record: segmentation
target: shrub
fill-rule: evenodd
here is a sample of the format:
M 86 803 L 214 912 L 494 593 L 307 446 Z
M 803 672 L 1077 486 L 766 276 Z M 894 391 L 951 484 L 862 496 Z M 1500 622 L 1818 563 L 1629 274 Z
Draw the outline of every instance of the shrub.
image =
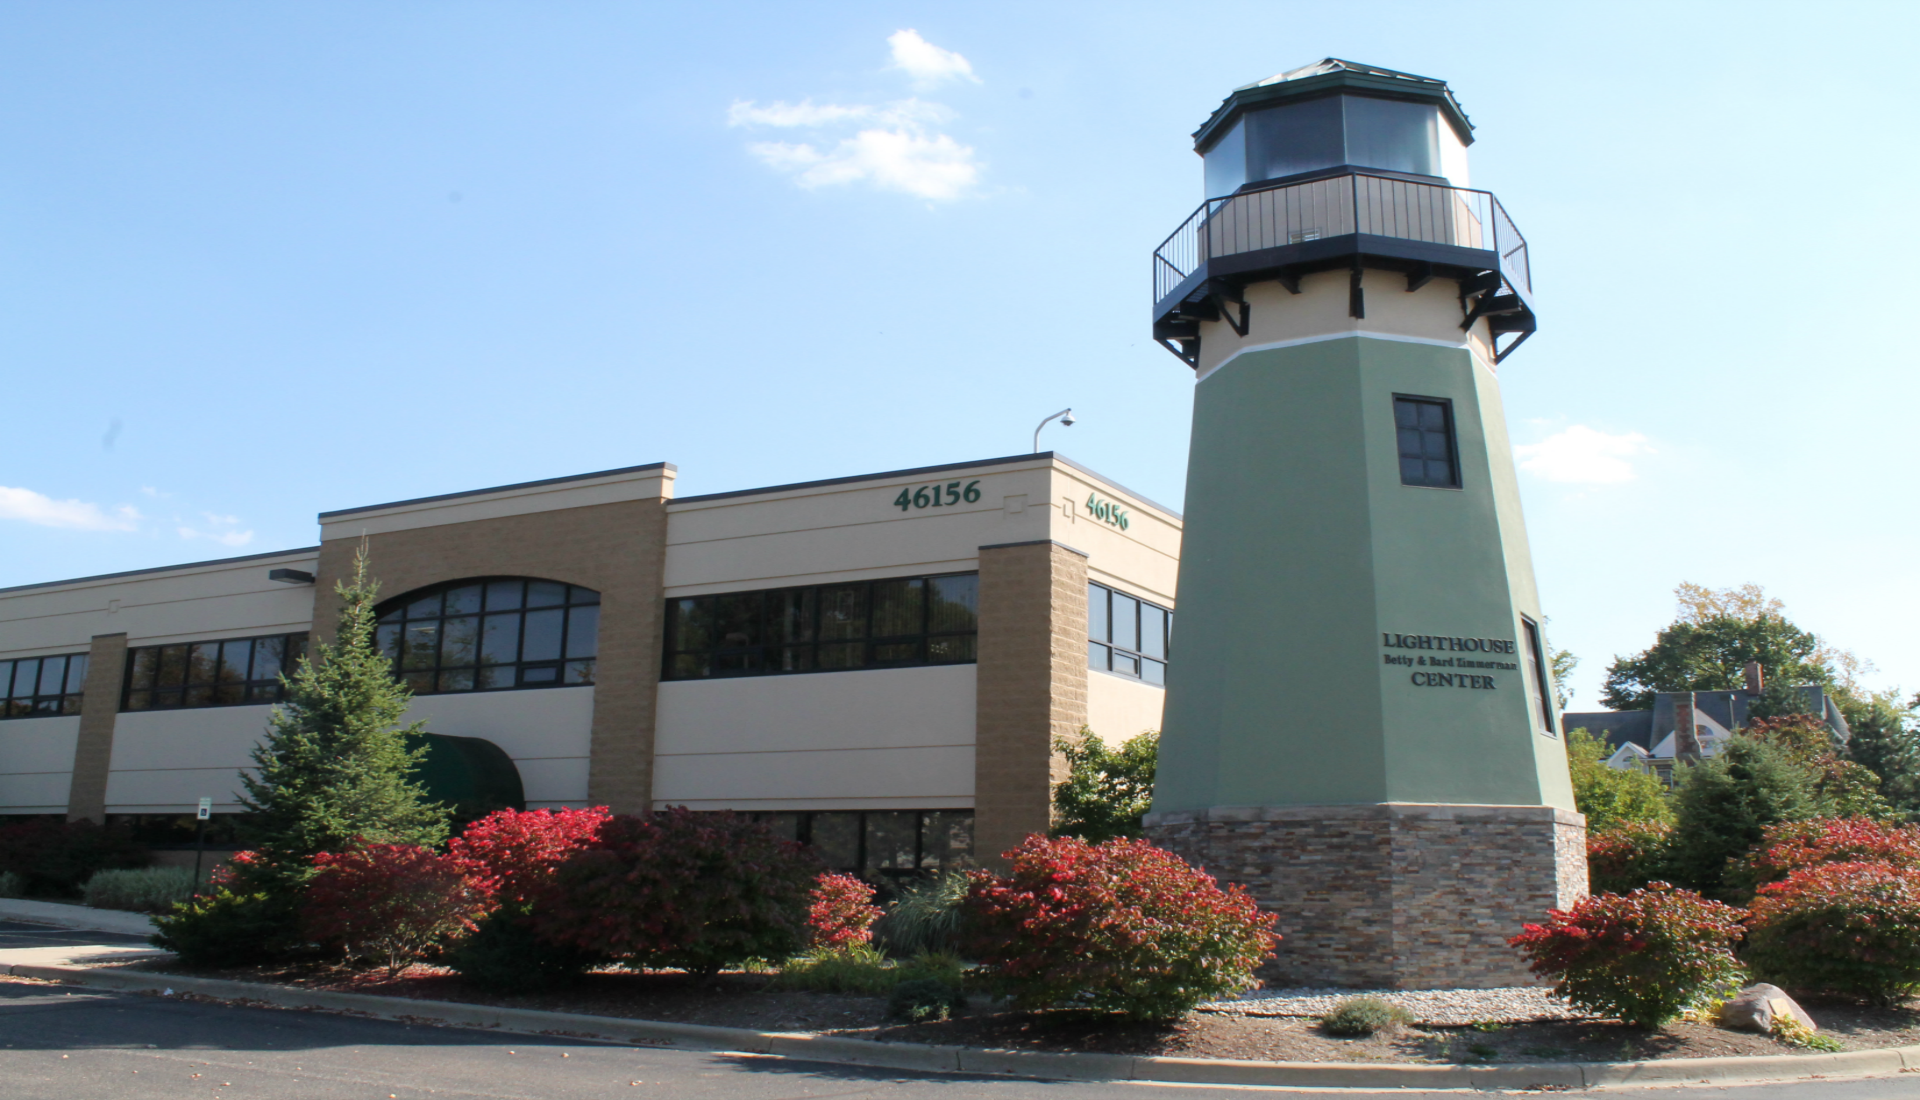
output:
M 193 892 L 192 872 L 185 868 L 152 867 L 130 870 L 106 870 L 95 873 L 84 885 L 83 897 L 86 904 L 96 908 L 160 913 L 189 898 Z
M 19 874 L 11 871 L 0 871 L 0 898 L 18 898 L 23 896 L 25 887 L 24 880 Z
M 1853 818 L 1825 818 L 1780 824 L 1766 829 L 1761 840 L 1738 867 L 1730 871 L 1729 878 L 1751 890 L 1786 879 L 1793 872 L 1826 863 L 1869 862 L 1905 867 L 1920 867 L 1920 826 L 1900 826 L 1857 817 Z
M 559 867 L 552 886 L 535 909 L 536 930 L 551 942 L 570 945 L 598 956 L 710 974 L 751 959 L 783 959 L 795 953 L 805 941 L 809 891 L 820 869 L 817 857 L 795 842 L 779 840 L 767 827 L 730 813 L 695 814 L 682 806 L 645 818 L 618 816 L 607 820 L 594 844 Z
M 576 948 L 544 942 L 536 934 L 527 907 L 511 904 L 497 908 L 481 920 L 474 932 L 455 943 L 445 956 L 445 963 L 478 988 L 501 993 L 530 993 L 551 989 L 572 980 L 601 960 Z
M 872 938 L 871 926 L 885 911 L 872 904 L 875 889 L 855 876 L 828 872 L 819 875 L 812 890 L 808 919 L 811 946 L 831 948 L 856 943 L 869 943 Z
M 781 987 L 828 993 L 882 994 L 899 982 L 900 975 L 879 950 L 870 944 L 857 942 L 836 947 L 817 949 L 791 959 L 783 966 L 775 983 Z
M 1667 879 L 1673 848 L 1673 828 L 1668 824 L 1656 822 L 1626 824 L 1607 831 L 1590 832 L 1587 839 L 1590 888 L 1593 893 L 1623 893 L 1640 888 L 1653 881 Z
M 316 854 L 311 860 L 316 872 L 304 890 L 303 928 L 319 944 L 341 950 L 349 959 L 369 959 L 383 963 L 392 978 L 416 959 L 473 929 L 483 910 L 482 894 L 467 881 L 454 859 L 417 846 L 374 844 L 348 852 Z
M 0 871 L 10 871 L 21 878 L 25 895 L 73 896 L 98 871 L 113 869 L 143 868 L 149 860 L 146 849 L 132 839 L 130 832 L 122 828 L 109 828 L 86 820 L 67 822 L 52 818 L 38 818 L 0 827 Z
M 1273 954 L 1275 916 L 1263 913 L 1241 887 L 1220 888 L 1212 877 L 1142 840 L 1115 840 L 1094 846 L 1074 838 L 1048 839 L 1035 835 L 1007 854 L 1013 863 L 1007 876 L 977 875 L 969 893 L 967 949 L 987 967 L 990 982 L 1021 1008 L 1067 1007 L 1120 1012 L 1143 1019 L 1171 1019 L 1205 1001 L 1246 988 L 1254 969 Z
M 950 871 L 938 877 L 907 887 L 887 909 L 874 928 L 875 936 L 895 955 L 913 955 L 928 952 L 949 952 L 955 949 L 961 938 L 964 921 L 964 906 L 972 880 L 966 872 Z
M 1554 992 L 1582 1009 L 1650 1029 L 1664 1024 L 1710 996 L 1721 995 L 1741 979 L 1741 969 L 1731 949 L 1741 932 L 1738 910 L 1660 881 L 1625 895 L 1601 894 L 1585 898 L 1569 910 L 1549 910 L 1547 924 L 1526 924 L 1522 933 L 1508 941 L 1528 956 L 1534 973 L 1554 980 Z
M 193 967 L 238 967 L 267 962 L 296 948 L 297 942 L 298 913 L 289 900 L 271 893 L 219 885 L 187 902 L 176 904 L 171 912 L 152 918 L 158 931 L 150 940 L 155 946 L 176 953 L 182 962 Z
M 448 843 L 448 851 L 473 883 L 491 899 L 506 905 L 523 905 L 531 902 L 550 882 L 560 864 L 591 845 L 610 816 L 605 806 L 586 809 L 516 811 L 499 810 L 473 823 Z
M 1567 731 L 1565 746 L 1577 810 L 1586 816 L 1589 833 L 1605 832 L 1625 825 L 1668 822 L 1673 814 L 1664 788 L 1658 777 L 1639 770 L 1613 768 L 1606 764 L 1612 750 L 1605 739 L 1593 736 L 1584 727 Z
M 1677 770 L 1678 784 L 1674 794 L 1677 826 L 1672 851 L 1671 880 L 1710 897 L 1740 898 L 1738 888 L 1728 891 L 1724 878 L 1730 861 L 1741 857 L 1760 840 L 1767 826 L 1818 816 L 1816 776 L 1796 760 L 1790 748 L 1762 738 L 1737 735 L 1727 740 L 1719 755 Z
M 1920 870 L 1877 863 L 1825 863 L 1795 871 L 1784 881 L 1762 886 L 1748 916 L 1748 957 L 1763 978 L 1784 986 L 1842 993 L 1891 1004 L 1899 1002 L 1920 984 Z
M 890 993 L 887 1013 L 889 1018 L 914 1023 L 943 1020 L 966 1007 L 965 996 L 958 987 L 933 978 L 916 978 L 898 982 Z
M 1414 1018 L 1412 1013 L 1403 1007 L 1375 996 L 1362 996 L 1344 999 L 1336 1004 L 1331 1012 L 1321 1018 L 1322 1027 L 1330 1034 L 1347 1037 L 1368 1037 L 1393 1026 L 1410 1024 Z

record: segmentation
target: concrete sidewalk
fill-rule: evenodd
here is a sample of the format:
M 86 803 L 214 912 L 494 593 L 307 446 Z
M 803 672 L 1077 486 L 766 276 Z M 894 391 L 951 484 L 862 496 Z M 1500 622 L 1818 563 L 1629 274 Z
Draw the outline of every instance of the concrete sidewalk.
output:
M 0 898 L 0 920 L 17 920 L 72 929 L 80 929 L 144 937 L 152 934 L 155 930 L 148 914 L 116 910 L 95 909 L 84 905 L 19 899 Z

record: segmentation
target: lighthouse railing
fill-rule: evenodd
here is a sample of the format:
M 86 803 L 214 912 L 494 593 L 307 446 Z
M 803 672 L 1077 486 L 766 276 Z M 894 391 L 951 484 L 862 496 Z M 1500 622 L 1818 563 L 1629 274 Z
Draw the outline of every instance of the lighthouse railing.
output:
M 1358 234 L 1496 253 L 1499 267 L 1509 283 L 1525 294 L 1532 293 L 1526 241 L 1491 192 L 1362 173 L 1353 173 L 1207 199 L 1155 251 L 1154 278 L 1156 304 L 1175 292 L 1210 259 Z

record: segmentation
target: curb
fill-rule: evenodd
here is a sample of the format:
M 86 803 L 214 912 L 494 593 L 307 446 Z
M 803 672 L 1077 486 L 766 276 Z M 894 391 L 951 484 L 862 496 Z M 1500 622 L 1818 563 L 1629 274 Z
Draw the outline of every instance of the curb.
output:
M 1133 1081 L 1171 1084 L 1376 1089 L 1464 1089 L 1488 1091 L 1660 1084 L 1727 1084 L 1807 1078 L 1876 1077 L 1920 1068 L 1920 1045 L 1829 1054 L 1702 1058 L 1608 1063 L 1550 1063 L 1498 1066 L 1275 1062 L 974 1049 L 651 1021 L 297 988 L 261 983 L 78 967 L 17 964 L 3 968 L 6 974 L 127 992 L 180 992 L 289 1008 L 329 1009 L 380 1018 L 530 1034 L 616 1041 L 654 1048 L 750 1053 L 817 1062 L 925 1072 L 1010 1076 L 1046 1080 Z

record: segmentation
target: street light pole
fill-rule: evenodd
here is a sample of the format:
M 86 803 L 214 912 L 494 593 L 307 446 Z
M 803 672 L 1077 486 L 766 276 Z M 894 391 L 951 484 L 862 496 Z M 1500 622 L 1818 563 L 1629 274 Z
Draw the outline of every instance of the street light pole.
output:
M 1071 407 L 1069 407 L 1053 414 L 1042 420 L 1035 430 L 1032 449 L 1033 453 L 1039 453 L 1039 439 L 1041 431 L 1046 424 L 1056 419 L 1060 419 L 1062 425 L 1070 427 L 1075 421 Z

